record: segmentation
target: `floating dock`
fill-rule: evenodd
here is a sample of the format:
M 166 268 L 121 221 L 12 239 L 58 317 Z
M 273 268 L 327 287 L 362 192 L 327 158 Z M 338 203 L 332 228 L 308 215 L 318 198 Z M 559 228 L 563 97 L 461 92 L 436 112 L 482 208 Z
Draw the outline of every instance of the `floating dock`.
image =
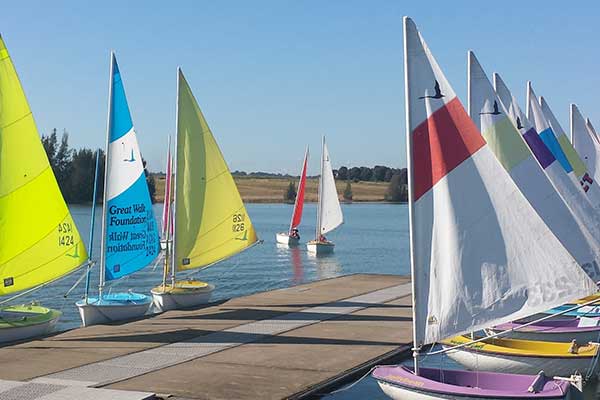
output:
M 372 364 L 393 354 L 409 349 L 412 338 L 411 284 L 408 277 L 386 275 L 356 274 L 235 298 L 194 310 L 172 311 L 121 324 L 101 325 L 75 329 L 41 339 L 0 348 L 0 398 L 46 400 L 92 398 L 96 399 L 137 400 L 158 398 L 189 399 L 304 399 L 323 394 L 323 390 L 355 374 L 368 371 Z

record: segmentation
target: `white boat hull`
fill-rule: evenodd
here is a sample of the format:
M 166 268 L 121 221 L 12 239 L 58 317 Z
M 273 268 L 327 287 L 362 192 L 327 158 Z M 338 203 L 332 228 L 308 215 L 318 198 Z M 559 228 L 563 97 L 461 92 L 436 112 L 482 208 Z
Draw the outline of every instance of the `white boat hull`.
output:
M 282 244 L 290 246 L 295 246 L 299 245 L 300 241 L 299 238 L 291 237 L 286 233 L 277 233 L 276 236 L 276 240 L 278 244 Z
M 133 319 L 141 317 L 146 314 L 152 303 L 152 299 L 148 296 L 143 295 L 146 299 L 138 303 L 126 302 L 121 303 L 117 302 L 90 302 L 80 301 L 76 303 L 79 311 L 83 326 L 89 326 Z
M 154 306 L 157 312 L 162 312 L 172 310 L 190 308 L 208 303 L 215 288 L 213 284 L 208 284 L 205 288 L 186 291 L 171 292 L 160 290 L 160 286 L 151 290 Z
M 312 241 L 307 243 L 307 251 L 310 253 L 318 255 L 321 254 L 331 254 L 334 250 L 334 246 L 335 246 L 333 242 L 320 242 Z
M 36 337 L 45 335 L 53 331 L 62 313 L 58 312 L 58 314 L 55 318 L 36 324 L 24 326 L 18 326 L 0 329 L 0 343 L 5 343 L 17 341 Z
M 534 375 L 543 370 L 546 375 L 551 376 L 569 376 L 579 371 L 584 377 L 588 372 L 591 362 L 591 358 L 587 357 L 575 358 L 566 358 L 514 356 L 503 355 L 494 353 L 487 353 L 466 351 L 458 349 L 450 351 L 446 353 L 451 359 L 459 363 L 468 369 L 518 374 L 527 374 Z M 597 367 L 593 373 L 597 374 Z

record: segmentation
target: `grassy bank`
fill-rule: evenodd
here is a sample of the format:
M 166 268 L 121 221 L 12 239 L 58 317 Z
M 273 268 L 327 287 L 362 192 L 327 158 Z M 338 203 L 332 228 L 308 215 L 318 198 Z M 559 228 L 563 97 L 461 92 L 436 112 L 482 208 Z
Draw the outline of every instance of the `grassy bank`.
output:
M 265 203 L 274 203 L 283 202 L 283 196 L 291 180 L 282 178 L 256 178 L 236 177 L 235 180 L 244 202 Z M 388 182 L 359 182 L 352 183 L 353 201 L 358 202 L 373 202 L 384 201 L 384 197 L 388 186 Z M 306 201 L 313 202 L 317 202 L 317 193 L 318 179 L 307 179 L 306 192 Z M 156 176 L 156 202 L 162 202 L 164 198 L 164 186 L 165 182 L 164 178 Z M 342 199 L 341 195 L 345 189 L 346 183 L 337 181 L 336 184 L 338 193 Z M 297 179 L 293 181 L 297 186 Z

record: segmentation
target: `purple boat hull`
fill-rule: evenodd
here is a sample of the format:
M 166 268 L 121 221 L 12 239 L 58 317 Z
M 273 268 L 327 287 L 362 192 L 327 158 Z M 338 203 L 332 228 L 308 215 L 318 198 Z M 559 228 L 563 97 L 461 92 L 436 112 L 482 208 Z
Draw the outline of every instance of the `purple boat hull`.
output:
M 420 368 L 420 375 L 416 376 L 411 368 L 401 365 L 394 366 L 380 366 L 375 368 L 372 374 L 386 394 L 393 399 L 424 399 L 541 399 L 581 399 L 581 393 L 569 383 L 564 381 L 558 381 L 542 375 L 525 375 L 432 368 Z M 534 391 L 529 391 L 532 386 L 536 387 Z

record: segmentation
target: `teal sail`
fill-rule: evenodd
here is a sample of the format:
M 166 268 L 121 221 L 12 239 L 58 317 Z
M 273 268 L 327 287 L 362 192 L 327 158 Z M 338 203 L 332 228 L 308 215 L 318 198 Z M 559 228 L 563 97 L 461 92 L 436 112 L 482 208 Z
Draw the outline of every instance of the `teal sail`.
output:
M 111 79 L 107 152 L 104 223 L 104 275 L 106 281 L 120 278 L 142 269 L 154 260 L 159 252 L 159 234 L 152 208 L 152 204 L 147 184 L 142 160 L 126 97 L 120 72 L 114 54 L 112 54 Z

